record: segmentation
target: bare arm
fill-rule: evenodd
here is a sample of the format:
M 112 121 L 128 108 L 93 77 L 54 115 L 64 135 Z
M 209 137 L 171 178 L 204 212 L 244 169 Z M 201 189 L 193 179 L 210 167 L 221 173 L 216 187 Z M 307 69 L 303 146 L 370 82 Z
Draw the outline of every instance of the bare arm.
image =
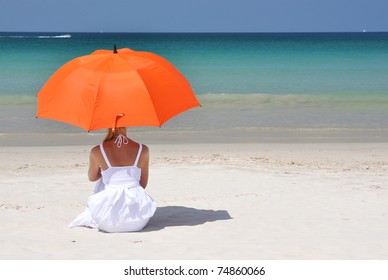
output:
M 145 145 L 143 145 L 143 147 L 140 159 L 138 165 L 139 168 L 141 168 L 141 174 L 140 185 L 145 189 L 148 183 L 149 171 L 149 150 L 147 146 Z
M 97 181 L 100 177 L 101 179 L 101 170 L 96 160 L 96 148 L 93 148 L 90 153 L 89 160 L 89 164 L 88 177 L 90 181 Z

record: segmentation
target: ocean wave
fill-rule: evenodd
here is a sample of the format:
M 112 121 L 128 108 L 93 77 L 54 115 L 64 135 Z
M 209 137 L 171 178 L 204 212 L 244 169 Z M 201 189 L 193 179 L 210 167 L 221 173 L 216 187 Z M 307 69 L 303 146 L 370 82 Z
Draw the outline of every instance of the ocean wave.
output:
M 370 94 L 360 95 L 356 95 L 310 94 L 280 94 L 258 93 L 247 94 L 239 93 L 208 93 L 206 94 L 197 94 L 197 99 L 204 108 L 220 110 L 237 109 L 239 110 L 260 108 L 263 109 L 301 108 L 317 109 L 328 108 L 340 110 L 368 110 L 388 111 L 388 94 L 374 95 Z M 37 102 L 37 97 L 33 94 L 0 94 L 0 105 L 17 105 L 21 104 L 25 105 L 29 104 L 34 106 Z
M 37 101 L 37 99 L 35 95 L 0 95 L 0 106 L 9 105 L 36 105 Z
M 36 39 L 69 39 L 72 37 L 71 34 L 63 34 L 59 35 L 0 35 L 0 38 L 4 38 L 19 39 L 29 38 Z
M 303 106 L 316 106 L 355 107 L 363 106 L 371 108 L 374 107 L 381 107 L 388 109 L 388 94 L 378 94 L 374 95 L 370 94 L 361 95 L 349 94 L 282 94 L 256 93 L 247 94 L 235 93 L 226 93 L 222 94 L 208 93 L 206 94 L 198 94 L 197 96 L 201 104 L 213 107 L 225 108 L 226 107 L 249 107 L 278 106 L 296 107 Z

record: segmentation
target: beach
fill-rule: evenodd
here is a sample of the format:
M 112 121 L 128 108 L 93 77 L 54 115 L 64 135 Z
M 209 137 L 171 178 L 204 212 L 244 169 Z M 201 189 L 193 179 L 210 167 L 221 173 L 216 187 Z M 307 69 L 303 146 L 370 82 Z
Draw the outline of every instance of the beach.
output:
M 0 260 L 11 260 L 281 260 L 388 260 L 388 227 L 386 222 L 388 209 L 388 93 L 387 74 L 388 32 L 310 33 L 75 33 L 69 38 L 60 33 L 23 33 L 1 32 L 0 37 L 0 151 Z M 38 101 L 36 95 L 47 80 L 61 65 L 76 57 L 89 54 L 96 50 L 112 48 L 113 42 L 120 48 L 155 52 L 170 61 L 189 81 L 201 106 L 178 115 L 160 127 L 130 127 L 127 135 L 135 141 L 146 144 L 150 150 L 150 176 L 147 190 L 159 207 L 146 228 L 142 232 L 109 234 L 86 228 L 68 229 L 69 223 L 84 210 L 89 196 L 93 193 L 94 183 L 87 180 L 89 150 L 102 141 L 105 131 L 85 131 L 71 125 L 48 119 L 36 118 Z
M 190 260 L 225 259 L 309 260 L 344 259 L 358 260 L 373 259 L 388 259 L 388 228 L 386 224 L 388 189 L 388 166 L 387 143 L 381 142 L 344 143 L 339 142 L 281 143 L 277 142 L 257 143 L 230 142 L 186 143 L 178 142 L 148 144 L 151 152 L 150 177 L 147 191 L 158 204 L 158 210 L 143 232 L 109 234 L 86 228 L 67 229 L 68 225 L 76 215 L 83 211 L 88 197 L 93 191 L 94 183 L 87 181 L 88 153 L 97 137 L 82 145 L 69 145 L 64 142 L 58 142 L 54 145 L 1 146 L 0 179 L 0 218 L 3 229 L 0 233 L 1 259 L 138 259 Z

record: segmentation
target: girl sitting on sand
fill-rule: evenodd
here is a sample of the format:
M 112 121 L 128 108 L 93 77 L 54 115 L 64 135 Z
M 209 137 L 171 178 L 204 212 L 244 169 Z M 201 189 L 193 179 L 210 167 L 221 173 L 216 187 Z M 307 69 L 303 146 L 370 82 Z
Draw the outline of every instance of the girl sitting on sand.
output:
M 90 181 L 97 181 L 94 195 L 90 196 L 85 211 L 76 217 L 69 227 L 85 226 L 95 228 L 107 232 L 122 232 L 139 231 L 143 229 L 154 214 L 157 206 L 153 200 L 145 191 L 148 181 L 149 157 L 149 151 L 147 146 L 134 142 L 126 136 L 126 127 L 120 127 L 115 129 L 109 129 L 103 143 L 93 148 L 90 153 L 90 161 L 88 175 Z

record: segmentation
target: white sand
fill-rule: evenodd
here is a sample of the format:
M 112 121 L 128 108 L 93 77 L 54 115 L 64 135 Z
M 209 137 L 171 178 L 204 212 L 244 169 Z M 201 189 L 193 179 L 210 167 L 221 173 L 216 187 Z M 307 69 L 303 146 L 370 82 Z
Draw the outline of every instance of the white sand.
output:
M 148 193 L 156 200 L 159 209 L 144 232 L 132 233 L 108 234 L 85 228 L 67 229 L 69 222 L 84 209 L 87 198 L 93 191 L 94 184 L 87 181 L 86 177 L 89 146 L 0 147 L 0 259 L 388 259 L 388 173 L 388 143 L 278 144 L 213 144 L 150 145 L 152 161 Z

